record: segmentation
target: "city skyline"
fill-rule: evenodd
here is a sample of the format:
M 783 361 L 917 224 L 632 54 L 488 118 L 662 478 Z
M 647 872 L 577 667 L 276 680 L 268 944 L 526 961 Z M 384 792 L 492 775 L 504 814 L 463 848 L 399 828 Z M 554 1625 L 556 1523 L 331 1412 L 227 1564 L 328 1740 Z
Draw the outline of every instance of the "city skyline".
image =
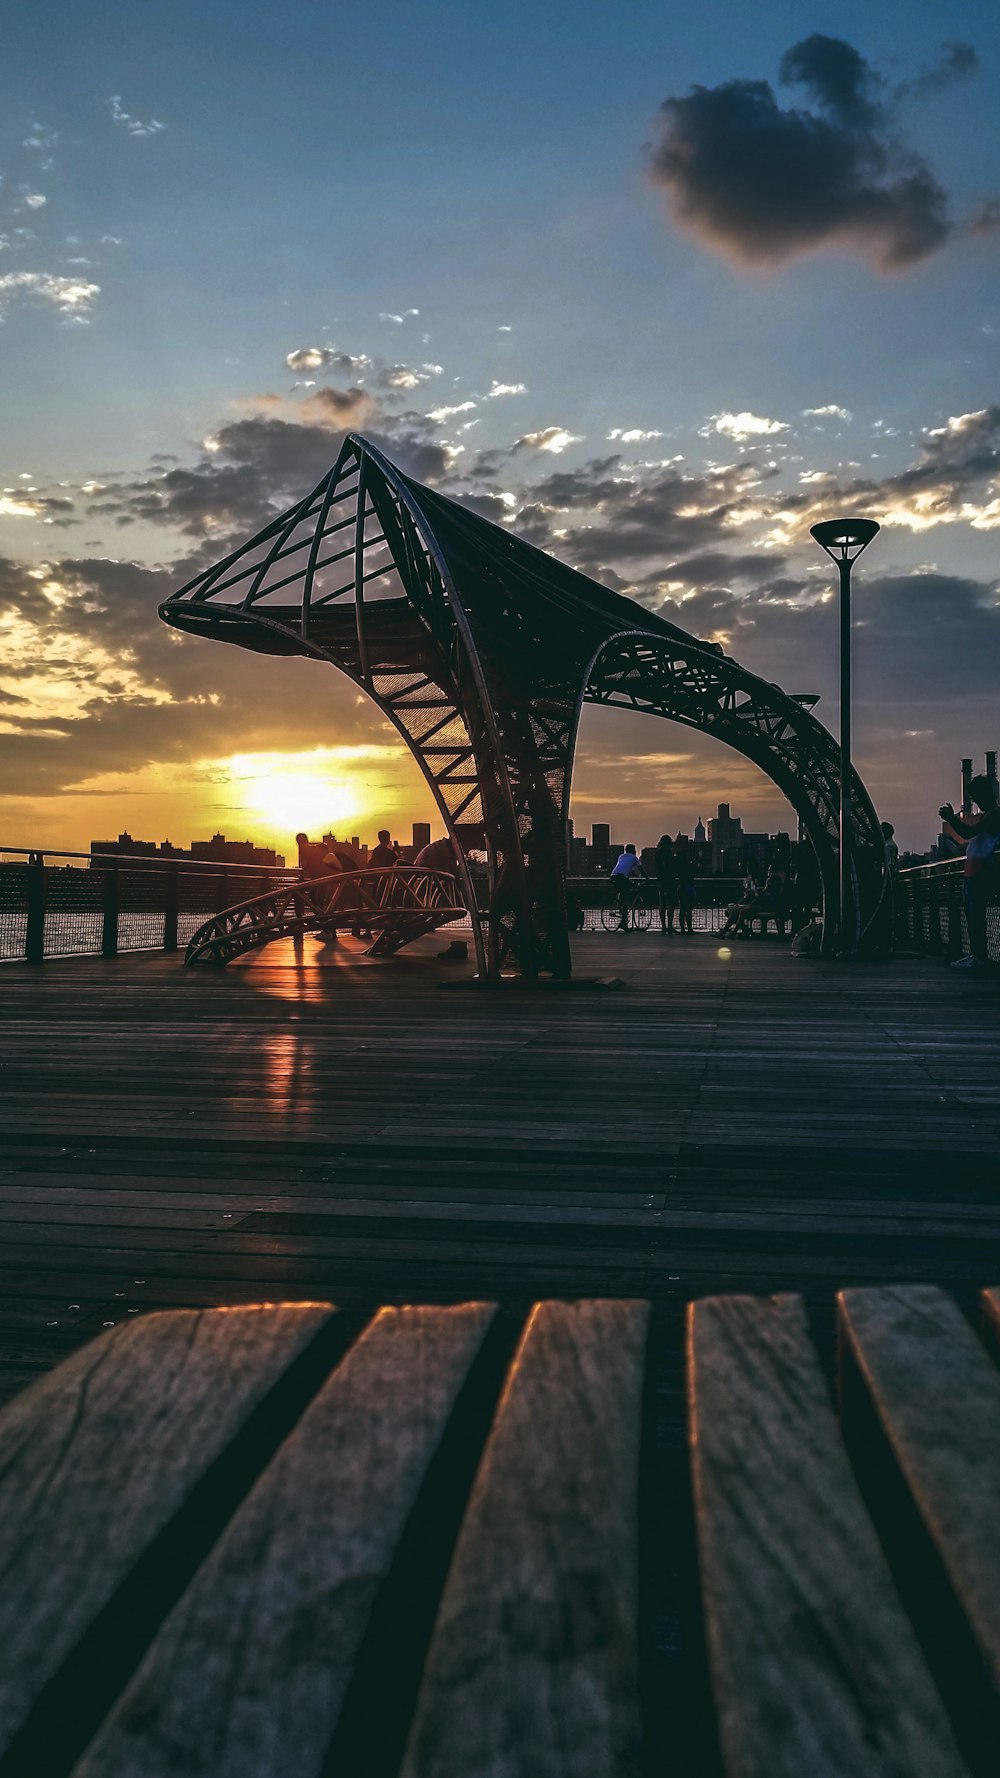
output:
M 85 14 L 59 12 L 60 57 L 49 56 L 47 6 L 16 16 L 5 42 L 6 119 L 0 137 L 0 347 L 11 425 L 0 448 L 0 835 L 10 843 L 82 843 L 111 801 L 125 827 L 265 823 L 268 840 L 299 826 L 434 818 L 427 788 L 375 708 L 316 662 L 262 660 L 163 632 L 157 602 L 319 481 L 350 428 L 370 434 L 403 469 L 726 650 L 766 680 L 821 697 L 816 714 L 837 733 L 837 620 L 831 573 L 807 534 L 816 517 L 865 510 L 884 526 L 856 582 L 855 758 L 879 810 L 908 846 L 925 846 L 961 755 L 991 746 L 1000 616 L 993 536 L 1000 523 L 1000 406 L 996 399 L 1000 21 L 968 0 L 949 9 L 946 41 L 932 11 L 821 1 L 807 18 L 787 0 L 752 18 L 731 1 L 691 18 L 640 3 L 625 30 L 602 12 L 513 2 L 502 27 L 447 0 L 338 20 L 335 57 L 318 7 L 293 0 L 280 44 L 261 0 L 147 16 L 107 0 Z M 693 730 L 664 730 L 623 711 L 585 712 L 572 807 L 576 819 L 613 801 L 652 826 L 665 798 L 688 827 L 716 782 L 763 828 L 789 822 L 772 784 Z

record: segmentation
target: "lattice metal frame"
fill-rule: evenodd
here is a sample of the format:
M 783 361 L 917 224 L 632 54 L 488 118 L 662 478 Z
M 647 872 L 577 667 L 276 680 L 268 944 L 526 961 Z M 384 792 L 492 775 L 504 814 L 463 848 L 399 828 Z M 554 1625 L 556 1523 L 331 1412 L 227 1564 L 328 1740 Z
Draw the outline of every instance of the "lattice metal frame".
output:
M 461 886 L 471 913 L 480 973 L 571 971 L 565 900 L 565 838 L 573 758 L 583 702 L 617 704 L 661 715 L 717 736 L 763 769 L 795 808 L 816 850 L 826 907 L 835 907 L 838 863 L 839 749 L 826 728 L 802 705 L 708 645 L 492 524 L 464 506 L 408 478 L 365 439 L 350 434 L 333 469 L 308 496 L 211 569 L 189 582 L 159 608 L 168 624 L 261 651 L 328 659 L 362 687 L 397 728 L 422 769 L 447 830 L 457 841 L 479 835 L 489 858 L 487 906 L 478 910 L 471 875 L 459 846 Z M 879 822 L 861 779 L 853 774 L 854 896 L 849 912 L 851 948 L 885 949 L 891 929 L 889 874 Z M 841 939 L 827 924 L 828 949 Z

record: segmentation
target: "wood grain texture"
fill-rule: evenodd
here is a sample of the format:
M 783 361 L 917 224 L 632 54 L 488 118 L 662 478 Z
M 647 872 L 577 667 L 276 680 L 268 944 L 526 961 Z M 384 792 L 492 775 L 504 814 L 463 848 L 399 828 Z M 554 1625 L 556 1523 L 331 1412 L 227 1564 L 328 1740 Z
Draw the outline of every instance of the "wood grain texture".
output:
M 1000 1286 L 985 1288 L 981 1294 L 982 1328 L 987 1341 L 996 1356 L 1000 1361 Z
M 945 1294 L 929 1285 L 872 1290 L 848 1289 L 838 1297 L 840 1334 L 867 1392 L 927 1532 L 935 1546 L 992 1677 L 994 1688 L 1000 1691 L 1000 1374 L 956 1305 Z
M 87 1345 L 4 1409 L 0 1426 L 0 1752 L 7 1747 L 42 1688 L 163 1527 L 172 1519 L 198 1481 L 256 1406 L 330 1317 L 331 1308 L 320 1304 L 163 1313 L 121 1326 Z
M 319 1778 L 376 1591 L 393 1558 L 399 1535 L 462 1383 L 494 1313 L 491 1305 L 472 1304 L 454 1308 L 383 1309 L 320 1391 L 245 1501 L 165 1624 L 120 1702 L 74 1771 L 74 1778 L 299 1778 Z
M 531 1774 L 585 1778 L 624 1778 L 637 1769 L 639 1730 L 637 1687 L 637 1491 L 643 1369 L 649 1305 L 629 1302 L 543 1303 L 533 1310 L 506 1386 L 464 1521 L 437 1620 L 403 1768 L 403 1778 L 518 1778 Z
M 808 1332 L 800 1298 L 707 1298 L 689 1309 L 690 1438 L 702 1591 L 717 1718 L 727 1778 L 951 1778 L 964 1771 L 948 1723 L 858 1492 Z

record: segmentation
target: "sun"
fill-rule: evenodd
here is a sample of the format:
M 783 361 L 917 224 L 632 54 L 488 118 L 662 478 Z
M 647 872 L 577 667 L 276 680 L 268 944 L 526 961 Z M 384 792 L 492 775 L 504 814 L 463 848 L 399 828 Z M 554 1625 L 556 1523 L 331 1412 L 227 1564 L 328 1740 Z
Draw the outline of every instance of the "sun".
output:
M 345 772 L 318 762 L 315 766 L 258 755 L 251 760 L 234 759 L 230 764 L 231 786 L 238 796 L 240 808 L 250 815 L 262 818 L 273 831 L 286 834 L 330 831 L 363 815 L 363 800 Z

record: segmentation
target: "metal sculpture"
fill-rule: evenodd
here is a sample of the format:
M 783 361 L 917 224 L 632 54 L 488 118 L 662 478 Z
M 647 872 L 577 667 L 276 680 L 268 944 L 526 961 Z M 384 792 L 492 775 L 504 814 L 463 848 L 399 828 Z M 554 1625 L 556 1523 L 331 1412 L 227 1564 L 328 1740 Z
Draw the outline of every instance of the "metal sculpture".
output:
M 173 626 L 263 652 L 328 659 L 365 690 L 402 734 L 423 772 L 458 854 L 457 869 L 471 914 L 480 973 L 570 974 L 570 953 L 565 900 L 565 837 L 574 751 L 583 701 L 624 706 L 661 715 L 717 736 L 762 768 L 792 803 L 815 850 L 826 908 L 838 906 L 839 748 L 808 708 L 708 645 L 408 476 L 362 436 L 348 435 L 335 465 L 311 493 L 221 562 L 189 582 L 159 608 Z M 826 948 L 885 947 L 891 923 L 885 848 L 875 811 L 859 777 L 852 775 L 853 889 L 843 935 L 826 926 Z M 486 848 L 488 868 L 487 906 L 478 909 L 465 851 L 471 834 Z
M 279 939 L 311 932 L 333 933 L 342 928 L 360 928 L 376 934 L 368 955 L 391 955 L 416 938 L 465 916 L 467 909 L 453 875 L 420 867 L 402 867 L 345 872 L 280 885 L 212 916 L 195 932 L 186 949 L 185 963 L 225 965 L 235 957 Z

